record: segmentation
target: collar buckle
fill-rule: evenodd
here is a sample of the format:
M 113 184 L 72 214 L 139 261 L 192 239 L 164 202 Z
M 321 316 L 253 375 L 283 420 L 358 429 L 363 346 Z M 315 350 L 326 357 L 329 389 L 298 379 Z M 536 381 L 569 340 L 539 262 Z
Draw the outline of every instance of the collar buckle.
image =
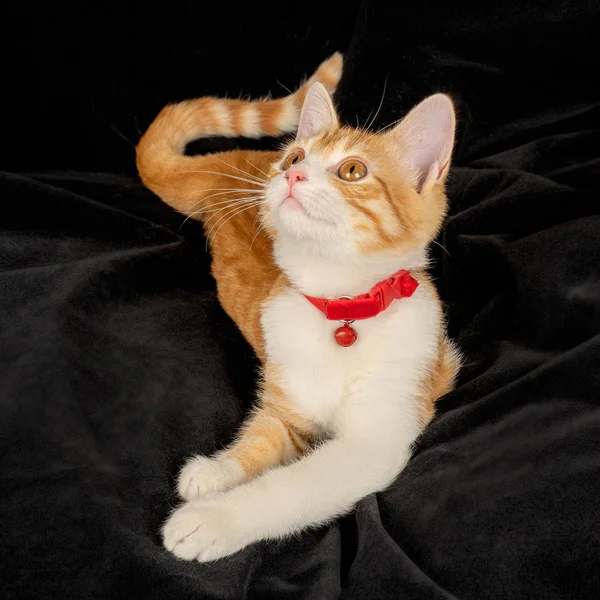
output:
M 353 323 L 354 323 L 355 319 L 351 319 L 347 320 L 343 319 L 340 321 L 345 324 L 347 326 Z M 339 296 L 338 299 L 343 299 L 354 300 L 354 296 L 350 296 L 344 295 L 343 296 Z

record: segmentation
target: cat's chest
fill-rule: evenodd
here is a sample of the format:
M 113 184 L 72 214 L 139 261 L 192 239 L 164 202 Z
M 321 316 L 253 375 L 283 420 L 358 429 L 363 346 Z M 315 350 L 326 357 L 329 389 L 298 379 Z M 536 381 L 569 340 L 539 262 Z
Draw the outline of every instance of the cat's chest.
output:
M 335 342 L 335 330 L 344 324 L 325 319 L 321 312 L 296 291 L 287 290 L 269 301 L 262 310 L 262 324 L 266 344 L 267 358 L 271 364 L 276 365 L 283 379 L 280 383 L 297 408 L 306 416 L 326 426 L 332 418 L 352 385 L 368 377 L 376 367 L 380 369 L 382 364 L 387 364 L 392 372 L 407 350 L 399 341 L 398 335 L 402 321 L 408 318 L 415 321 L 399 304 L 374 318 L 355 322 L 351 325 L 357 333 L 357 341 L 351 347 L 342 347 Z
M 380 324 L 374 319 L 352 322 L 352 328 L 359 334 L 356 343 L 346 348 L 339 346 L 335 340 L 335 331 L 345 323 L 338 321 L 328 321 L 318 309 L 296 291 L 286 291 L 270 301 L 263 310 L 262 323 L 269 359 L 277 362 L 294 363 L 308 367 L 314 372 L 320 363 L 330 374 L 343 373 L 351 369 L 356 362 L 360 362 L 363 355 L 366 351 L 365 342 L 380 328 Z

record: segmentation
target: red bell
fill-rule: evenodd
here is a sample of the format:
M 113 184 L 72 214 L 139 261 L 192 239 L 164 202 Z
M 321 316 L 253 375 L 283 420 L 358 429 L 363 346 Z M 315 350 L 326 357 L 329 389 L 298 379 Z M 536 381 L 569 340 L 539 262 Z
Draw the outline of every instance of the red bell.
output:
M 343 347 L 348 347 L 354 344 L 357 339 L 357 334 L 355 330 L 351 327 L 347 325 L 343 325 L 336 330 L 334 334 L 335 340 L 337 344 Z

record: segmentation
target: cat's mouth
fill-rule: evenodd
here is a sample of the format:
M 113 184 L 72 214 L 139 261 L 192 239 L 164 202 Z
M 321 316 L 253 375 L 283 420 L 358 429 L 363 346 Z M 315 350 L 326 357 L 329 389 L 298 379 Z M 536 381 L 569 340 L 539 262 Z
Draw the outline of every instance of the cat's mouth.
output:
M 282 206 L 287 206 L 293 209 L 301 212 L 308 216 L 310 216 L 307 211 L 303 204 L 296 198 L 292 194 L 288 194 L 286 198 L 282 202 Z

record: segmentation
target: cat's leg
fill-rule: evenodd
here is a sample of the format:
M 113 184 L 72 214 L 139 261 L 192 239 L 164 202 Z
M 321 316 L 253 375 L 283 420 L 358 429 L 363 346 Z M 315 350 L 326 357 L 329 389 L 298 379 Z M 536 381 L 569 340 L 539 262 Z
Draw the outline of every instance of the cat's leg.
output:
M 286 466 L 275 468 L 255 479 L 226 493 L 188 503 L 174 512 L 165 525 L 163 532 L 165 546 L 179 558 L 209 561 L 234 553 L 249 544 L 264 539 L 275 539 L 299 532 L 308 527 L 323 524 L 350 510 L 362 497 L 387 487 L 409 461 L 412 444 L 422 429 L 422 420 L 417 400 L 418 388 L 417 379 L 405 371 L 402 381 L 392 382 L 389 373 L 380 379 L 365 381 L 345 400 L 338 419 L 334 438 L 318 447 L 304 458 Z
M 235 442 L 229 447 L 211 457 L 197 456 L 191 458 L 183 468 L 178 478 L 178 492 L 185 500 L 193 500 L 208 493 L 225 491 L 259 475 L 269 468 L 291 461 L 306 449 L 306 444 L 300 435 L 294 431 L 293 426 L 280 418 L 277 413 L 266 406 L 255 411 L 242 427 Z
M 433 418 L 435 411 L 435 404 L 437 400 L 449 392 L 454 388 L 461 361 L 461 357 L 459 352 L 453 343 L 443 334 L 440 338 L 438 356 L 429 372 L 427 377 L 422 382 L 422 391 L 421 395 L 423 414 L 423 423 L 426 424 Z

